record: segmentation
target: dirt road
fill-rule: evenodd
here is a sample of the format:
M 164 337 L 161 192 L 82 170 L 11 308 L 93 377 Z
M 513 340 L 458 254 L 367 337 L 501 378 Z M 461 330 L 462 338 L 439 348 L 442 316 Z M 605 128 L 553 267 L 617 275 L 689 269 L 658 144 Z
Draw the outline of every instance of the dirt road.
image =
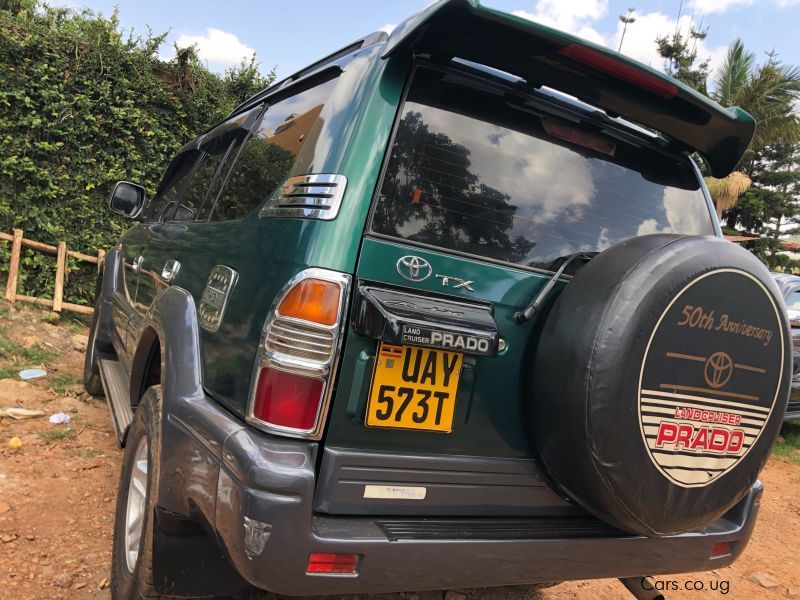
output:
M 87 330 L 74 321 L 50 322 L 51 314 L 0 302 L 0 375 L 0 408 L 13 406 L 44 410 L 45 416 L 24 420 L 0 419 L 0 598 L 19 600 L 55 598 L 109 598 L 108 581 L 114 506 L 121 453 L 116 446 L 105 401 L 86 396 L 79 382 Z M 763 474 L 766 491 L 754 537 L 740 560 L 730 568 L 684 576 L 656 577 L 660 586 L 666 586 L 668 598 L 695 599 L 720 596 L 751 600 L 755 598 L 800 598 L 800 464 L 786 458 L 772 458 Z M 538 593 L 525 589 L 475 590 L 394 594 L 371 597 L 386 600 L 435 600 L 463 600 L 467 598 L 564 600 L 568 598 L 614 599 L 630 597 L 617 580 L 569 582 Z M 21 366 L 43 365 L 49 374 L 44 378 L 23 383 L 13 376 Z M 58 411 L 71 416 L 70 425 L 51 425 L 47 418 Z M 9 441 L 16 436 L 23 444 L 17 449 L 10 448 Z

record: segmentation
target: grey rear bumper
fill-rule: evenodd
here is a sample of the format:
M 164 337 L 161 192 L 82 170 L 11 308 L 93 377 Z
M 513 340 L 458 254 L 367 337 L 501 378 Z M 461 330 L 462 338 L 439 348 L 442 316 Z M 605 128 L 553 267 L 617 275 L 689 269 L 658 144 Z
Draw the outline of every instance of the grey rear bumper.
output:
M 227 440 L 220 474 L 216 527 L 232 562 L 241 575 L 256 586 L 287 595 L 314 595 L 476 587 L 574 579 L 636 576 L 707 570 L 730 564 L 744 548 L 752 531 L 762 487 L 760 483 L 728 514 L 700 532 L 656 539 L 623 535 L 593 520 L 568 518 L 532 519 L 429 519 L 314 516 L 313 511 L 315 453 L 304 443 L 277 441 L 249 430 L 241 430 Z M 311 552 L 360 554 L 357 576 L 309 575 L 304 572 Z M 719 542 L 734 542 L 732 555 L 710 560 L 711 548 Z
M 727 566 L 742 552 L 752 532 L 762 489 L 760 482 L 724 517 L 698 532 L 660 538 L 635 537 L 617 531 L 593 519 L 570 517 L 484 519 L 480 518 L 333 517 L 313 513 L 318 445 L 310 442 L 282 439 L 246 428 L 210 400 L 200 407 L 195 399 L 191 407 L 179 401 L 172 406 L 178 414 L 168 416 L 168 423 L 184 425 L 164 431 L 173 450 L 191 447 L 199 473 L 182 461 L 181 486 L 175 477 L 169 482 L 174 501 L 181 495 L 204 512 L 228 558 L 239 573 L 255 586 L 285 595 L 320 595 L 495 586 L 576 579 L 620 577 L 699 571 Z M 359 555 L 357 575 L 310 575 L 305 573 L 310 553 L 350 553 Z M 709 559 L 712 547 L 718 542 L 733 542 L 730 555 Z

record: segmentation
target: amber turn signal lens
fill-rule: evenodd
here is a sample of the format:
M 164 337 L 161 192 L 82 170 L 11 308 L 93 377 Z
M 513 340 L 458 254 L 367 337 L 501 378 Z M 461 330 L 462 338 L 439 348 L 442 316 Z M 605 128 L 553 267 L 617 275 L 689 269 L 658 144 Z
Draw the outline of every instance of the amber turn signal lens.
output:
M 279 314 L 286 317 L 292 317 L 323 325 L 333 326 L 338 319 L 340 295 L 340 286 L 333 282 L 317 279 L 304 279 L 292 288 L 282 301 L 278 308 Z

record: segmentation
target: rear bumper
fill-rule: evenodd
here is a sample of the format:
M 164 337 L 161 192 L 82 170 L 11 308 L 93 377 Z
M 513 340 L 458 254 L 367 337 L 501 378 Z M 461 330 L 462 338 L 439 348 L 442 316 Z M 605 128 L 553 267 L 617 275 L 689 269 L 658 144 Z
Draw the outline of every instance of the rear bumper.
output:
M 800 419 L 800 381 L 793 380 L 791 391 L 786 413 L 784 419 L 785 421 Z
M 252 585 L 285 595 L 319 595 L 496 586 L 576 579 L 620 577 L 699 571 L 727 566 L 737 558 L 749 539 L 755 520 L 762 488 L 760 481 L 729 514 L 699 532 L 661 538 L 628 536 L 590 519 L 515 519 L 495 520 L 502 532 L 491 521 L 471 519 L 429 519 L 315 516 L 313 505 L 317 444 L 280 439 L 245 428 L 228 435 L 224 443 L 217 492 L 215 525 L 220 541 L 234 566 Z M 357 575 L 308 575 L 305 570 L 311 552 L 359 554 Z M 710 560 L 711 547 L 720 542 L 733 542 L 732 554 Z

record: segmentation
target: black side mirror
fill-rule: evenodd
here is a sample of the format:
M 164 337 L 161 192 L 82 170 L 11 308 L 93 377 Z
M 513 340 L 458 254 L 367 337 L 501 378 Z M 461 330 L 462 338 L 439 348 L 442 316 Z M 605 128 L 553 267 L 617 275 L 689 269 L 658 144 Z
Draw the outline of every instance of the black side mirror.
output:
M 139 185 L 124 181 L 120 181 L 115 186 L 111 194 L 109 202 L 110 208 L 113 212 L 129 218 L 135 218 L 139 216 L 146 202 L 146 193 L 144 188 Z

